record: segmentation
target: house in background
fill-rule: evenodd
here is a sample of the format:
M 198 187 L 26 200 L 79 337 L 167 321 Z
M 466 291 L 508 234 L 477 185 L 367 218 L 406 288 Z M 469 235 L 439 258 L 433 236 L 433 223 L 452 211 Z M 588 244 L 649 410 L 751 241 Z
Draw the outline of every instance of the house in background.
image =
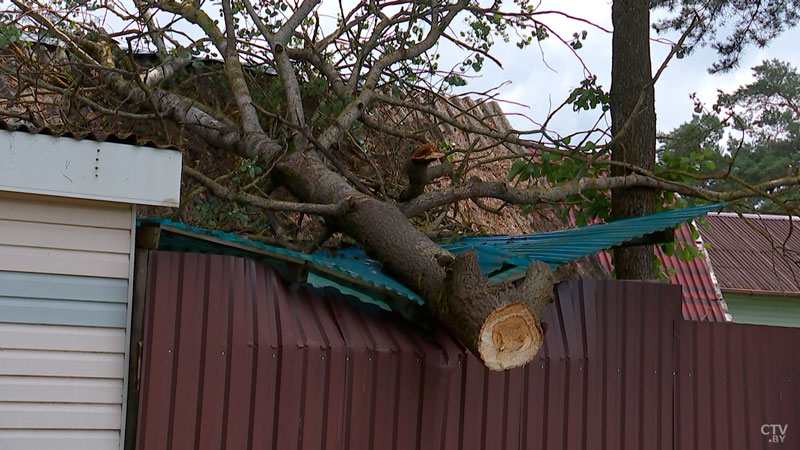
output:
M 178 206 L 182 154 L 178 152 L 113 142 L 0 130 L 0 449 L 122 449 L 121 433 L 125 426 L 126 391 L 130 326 L 136 204 Z
M 674 231 L 676 240 L 680 246 L 697 245 L 702 257 L 696 257 L 688 261 L 673 255 L 667 255 L 661 250 L 660 246 L 656 246 L 656 255 L 661 263 L 662 270 L 671 272 L 669 276 L 669 283 L 682 286 L 682 298 L 681 307 L 683 318 L 687 320 L 719 322 L 731 321 L 727 307 L 712 270 L 712 264 L 716 268 L 715 260 L 709 261 L 709 256 L 703 246 L 702 238 L 696 242 L 692 235 L 690 228 L 686 223 Z M 610 273 L 613 268 L 611 261 L 611 254 L 607 252 L 602 252 L 597 254 L 602 266 Z
M 800 326 L 800 216 L 745 214 L 741 216 L 734 213 L 710 213 L 706 216 L 711 229 L 699 228 L 702 239 L 711 245 L 708 250 L 718 284 L 734 322 L 786 326 Z

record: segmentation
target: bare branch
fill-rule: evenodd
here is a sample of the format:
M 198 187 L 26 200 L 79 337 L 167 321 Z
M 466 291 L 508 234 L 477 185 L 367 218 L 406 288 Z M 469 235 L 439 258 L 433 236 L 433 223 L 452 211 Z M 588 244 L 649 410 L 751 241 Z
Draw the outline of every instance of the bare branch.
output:
M 712 201 L 731 201 L 754 196 L 762 196 L 769 190 L 779 187 L 800 185 L 800 176 L 786 177 L 770 181 L 757 185 L 725 192 L 716 191 L 689 184 L 636 174 L 601 178 L 584 178 L 559 185 L 542 187 L 536 186 L 523 189 L 512 187 L 503 182 L 484 182 L 476 178 L 457 186 L 450 186 L 425 193 L 401 206 L 402 213 L 411 218 L 425 211 L 462 200 L 481 198 L 494 198 L 516 204 L 535 204 L 543 202 L 560 202 L 573 195 L 592 190 L 605 190 L 636 187 L 646 187 L 667 190 L 689 196 L 701 198 Z
M 268 199 L 250 194 L 236 191 L 235 188 L 228 188 L 216 182 L 192 167 L 184 166 L 183 172 L 196 180 L 209 189 L 217 197 L 250 205 L 267 210 L 293 212 L 312 214 L 327 216 L 336 216 L 342 214 L 348 207 L 348 200 L 344 199 L 334 204 L 319 204 L 288 202 Z

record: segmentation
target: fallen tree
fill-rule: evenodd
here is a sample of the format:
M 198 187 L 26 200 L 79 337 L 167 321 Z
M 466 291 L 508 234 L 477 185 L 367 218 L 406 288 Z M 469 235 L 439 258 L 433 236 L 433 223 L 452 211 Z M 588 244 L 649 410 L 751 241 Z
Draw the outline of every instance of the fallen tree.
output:
M 185 173 L 201 186 L 186 192 L 183 201 L 198 208 L 210 203 L 195 200 L 201 190 L 231 203 L 230 208 L 256 208 L 262 226 L 281 238 L 289 221 L 300 230 L 307 215 L 318 217 L 319 231 L 307 241 L 318 247 L 336 231 L 345 234 L 381 262 L 384 269 L 423 298 L 436 318 L 467 346 L 477 352 L 489 368 L 497 370 L 520 366 L 531 360 L 544 342 L 540 311 L 552 298 L 556 275 L 548 266 L 535 262 L 519 284 L 490 282 L 481 272 L 474 253 L 450 254 L 424 232 L 425 225 L 440 223 L 459 202 L 470 201 L 482 209 L 499 214 L 507 204 L 533 207 L 614 189 L 644 187 L 712 200 L 734 200 L 755 195 L 775 196 L 800 183 L 800 177 L 791 176 L 725 191 L 708 190 L 700 182 L 716 174 L 662 171 L 604 158 L 607 146 L 586 144 L 591 129 L 577 146 L 562 138 L 527 139 L 515 130 L 499 129 L 490 117 L 471 108 L 460 108 L 434 86 L 435 80 L 458 84 L 464 80 L 457 72 L 439 73 L 430 51 L 443 40 L 466 51 L 472 64 L 490 58 L 490 35 L 512 26 L 531 28 L 538 37 L 545 26 L 527 2 L 515 10 L 502 10 L 500 3 L 486 9 L 465 0 L 446 2 L 399 2 L 384 6 L 372 1 L 363 1 L 329 25 L 319 13 L 320 1 L 285 2 L 222 1 L 222 25 L 194 1 L 139 0 L 133 12 L 90 1 L 62 8 L 58 2 L 12 0 L 15 13 L 4 21 L 5 57 L 0 64 L 9 92 L 4 98 L 4 116 L 50 129 L 115 131 L 123 121 L 187 152 L 202 148 L 209 151 L 192 162 Z M 364 129 L 401 142 L 433 144 L 432 158 L 409 155 L 416 168 L 397 171 L 411 179 L 406 190 L 381 182 L 381 171 L 358 170 L 358 164 L 345 164 L 344 144 L 363 150 L 357 132 Z M 481 143 L 452 148 L 447 142 L 427 143 L 426 131 L 376 119 L 381 107 L 388 106 L 423 113 L 431 125 L 445 125 L 481 137 Z M 516 161 L 531 171 L 543 158 L 575 165 L 570 177 L 555 180 L 545 174 L 516 182 L 484 180 L 471 176 L 477 168 L 500 161 Z M 102 11 L 131 26 L 113 30 L 99 19 L 74 20 L 74 7 L 92 17 Z M 463 39 L 450 35 L 456 17 L 465 17 L 470 25 Z M 224 96 L 209 96 L 203 80 L 213 80 Z M 149 62 L 132 50 L 158 49 Z M 624 175 L 608 176 L 608 167 L 623 168 Z M 198 58 L 210 55 L 220 58 L 210 62 Z M 48 36 L 47 40 L 27 38 L 23 36 Z M 282 221 L 275 211 L 287 212 Z M 236 155 L 234 168 L 229 155 Z

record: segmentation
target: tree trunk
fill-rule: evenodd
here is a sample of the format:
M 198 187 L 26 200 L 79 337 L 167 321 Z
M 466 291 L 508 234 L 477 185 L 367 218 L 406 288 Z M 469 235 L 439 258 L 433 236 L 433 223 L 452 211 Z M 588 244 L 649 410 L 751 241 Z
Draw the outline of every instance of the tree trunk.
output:
M 455 257 L 417 230 L 396 206 L 357 191 L 340 176 L 329 169 L 313 152 L 296 152 L 283 157 L 277 167 L 281 182 L 303 201 L 318 203 L 333 203 L 346 198 L 351 199 L 352 209 L 341 216 L 331 219 L 334 227 L 356 239 L 369 254 L 380 261 L 384 269 L 422 297 L 433 314 L 461 343 L 475 352 L 491 370 L 501 370 L 524 365 L 535 356 L 544 341 L 539 311 L 553 298 L 554 273 L 546 264 L 537 262 L 532 264 L 525 279 L 518 288 L 511 283 L 492 283 L 480 272 L 475 252 L 466 252 Z
M 651 170 L 655 162 L 655 132 L 654 88 L 652 82 L 649 37 L 649 2 L 640 0 L 614 0 L 612 7 L 612 20 L 614 28 L 612 43 L 612 76 L 611 99 L 612 133 L 616 142 L 612 148 L 612 160 L 628 163 Z M 613 261 L 617 279 L 650 279 L 654 277 L 653 250 L 651 245 L 614 249 Z M 617 189 L 612 191 L 612 218 L 617 219 L 652 214 L 654 204 L 654 191 L 646 189 Z M 627 175 L 628 171 L 612 166 L 612 176 Z

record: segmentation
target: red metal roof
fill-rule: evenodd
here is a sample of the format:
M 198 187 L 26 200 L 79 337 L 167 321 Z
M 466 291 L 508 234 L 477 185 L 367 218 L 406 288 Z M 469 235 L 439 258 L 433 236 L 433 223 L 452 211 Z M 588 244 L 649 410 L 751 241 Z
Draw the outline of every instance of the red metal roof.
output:
M 711 228 L 707 229 L 700 228 L 701 237 L 711 245 L 709 251 L 715 274 L 720 287 L 724 291 L 733 291 L 770 294 L 800 295 L 800 217 L 746 214 L 742 217 L 733 213 L 709 213 L 707 217 Z
M 720 322 L 726 321 L 726 309 L 714 285 L 714 280 L 706 257 L 697 257 L 689 261 L 685 261 L 675 256 L 668 256 L 657 245 L 656 253 L 664 269 L 671 269 L 675 272 L 669 276 L 670 283 L 682 285 L 682 313 L 684 318 L 688 320 Z M 677 239 L 681 244 L 695 245 L 689 226 L 684 223 L 675 233 Z M 611 253 L 602 252 L 597 255 L 602 265 L 610 272 L 613 267 L 611 263 Z M 714 268 L 716 268 L 715 258 L 712 262 Z

